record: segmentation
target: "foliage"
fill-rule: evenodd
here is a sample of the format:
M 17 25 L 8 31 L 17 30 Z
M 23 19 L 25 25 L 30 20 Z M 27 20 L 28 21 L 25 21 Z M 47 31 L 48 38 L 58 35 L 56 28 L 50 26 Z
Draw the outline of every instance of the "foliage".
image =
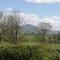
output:
M 60 59 L 59 56 L 60 53 L 58 53 L 60 50 L 54 49 L 56 50 L 50 49 L 46 46 L 44 45 L 31 45 L 33 46 L 29 45 L 31 46 L 25 45 L 14 45 L 8 44 L 10 45 L 1 45 L 0 48 L 0 60 L 55 60 L 56 58 L 56 60 Z

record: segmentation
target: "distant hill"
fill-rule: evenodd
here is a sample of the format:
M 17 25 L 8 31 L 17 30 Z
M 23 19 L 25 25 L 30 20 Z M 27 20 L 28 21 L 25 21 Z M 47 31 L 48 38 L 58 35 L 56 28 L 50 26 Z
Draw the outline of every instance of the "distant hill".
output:
M 37 33 L 36 28 L 37 30 L 37 27 L 30 24 L 25 24 L 27 25 L 23 25 L 22 28 L 23 32 L 32 33 Z
M 26 33 L 31 33 L 38 34 L 37 29 L 37 27 L 30 24 L 27 24 L 22 26 L 22 31 Z M 56 34 L 60 32 L 60 30 L 53 30 L 49 31 L 49 34 Z
M 48 33 L 51 34 L 55 34 L 60 33 L 60 30 L 52 30 Z

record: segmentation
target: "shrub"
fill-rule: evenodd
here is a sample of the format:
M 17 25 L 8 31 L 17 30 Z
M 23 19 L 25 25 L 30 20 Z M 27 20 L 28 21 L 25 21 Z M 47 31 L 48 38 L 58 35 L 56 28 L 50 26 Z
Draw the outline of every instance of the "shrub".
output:
M 39 45 L 36 46 L 32 45 L 34 46 L 30 46 L 24 45 L 26 46 L 22 45 L 24 46 L 20 45 L 21 46 L 13 45 L 4 46 L 6 45 L 2 46 L 0 46 L 0 60 L 53 60 L 57 59 L 55 60 L 59 59 L 59 55 L 57 50 L 51 50 L 46 47 L 42 45 L 43 46 L 37 46 Z

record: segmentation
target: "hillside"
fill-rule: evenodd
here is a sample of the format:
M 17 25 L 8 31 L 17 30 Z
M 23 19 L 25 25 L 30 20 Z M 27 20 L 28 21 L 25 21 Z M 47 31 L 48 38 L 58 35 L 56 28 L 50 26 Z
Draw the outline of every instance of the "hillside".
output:
M 30 24 L 27 24 L 22 26 L 22 31 L 26 33 L 39 33 L 37 31 L 37 27 Z M 51 30 L 47 33 L 52 34 L 56 34 L 60 32 L 60 30 Z
M 37 33 L 36 28 L 37 30 L 37 27 L 29 24 L 25 24 L 27 25 L 23 25 L 22 28 L 23 32 L 32 33 Z

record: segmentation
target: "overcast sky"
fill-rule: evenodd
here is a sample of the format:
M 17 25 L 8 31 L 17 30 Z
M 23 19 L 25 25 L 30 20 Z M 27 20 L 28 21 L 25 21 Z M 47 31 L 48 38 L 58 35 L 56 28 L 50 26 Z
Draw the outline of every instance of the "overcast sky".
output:
M 60 0 L 0 0 L 0 11 L 2 9 L 6 9 L 11 10 L 11 8 L 14 9 L 22 11 L 21 12 L 21 16 L 23 16 L 26 21 L 26 23 L 33 24 L 33 25 L 37 25 L 39 21 L 40 23 L 42 21 L 51 23 L 54 27 L 54 29 L 60 29 Z

